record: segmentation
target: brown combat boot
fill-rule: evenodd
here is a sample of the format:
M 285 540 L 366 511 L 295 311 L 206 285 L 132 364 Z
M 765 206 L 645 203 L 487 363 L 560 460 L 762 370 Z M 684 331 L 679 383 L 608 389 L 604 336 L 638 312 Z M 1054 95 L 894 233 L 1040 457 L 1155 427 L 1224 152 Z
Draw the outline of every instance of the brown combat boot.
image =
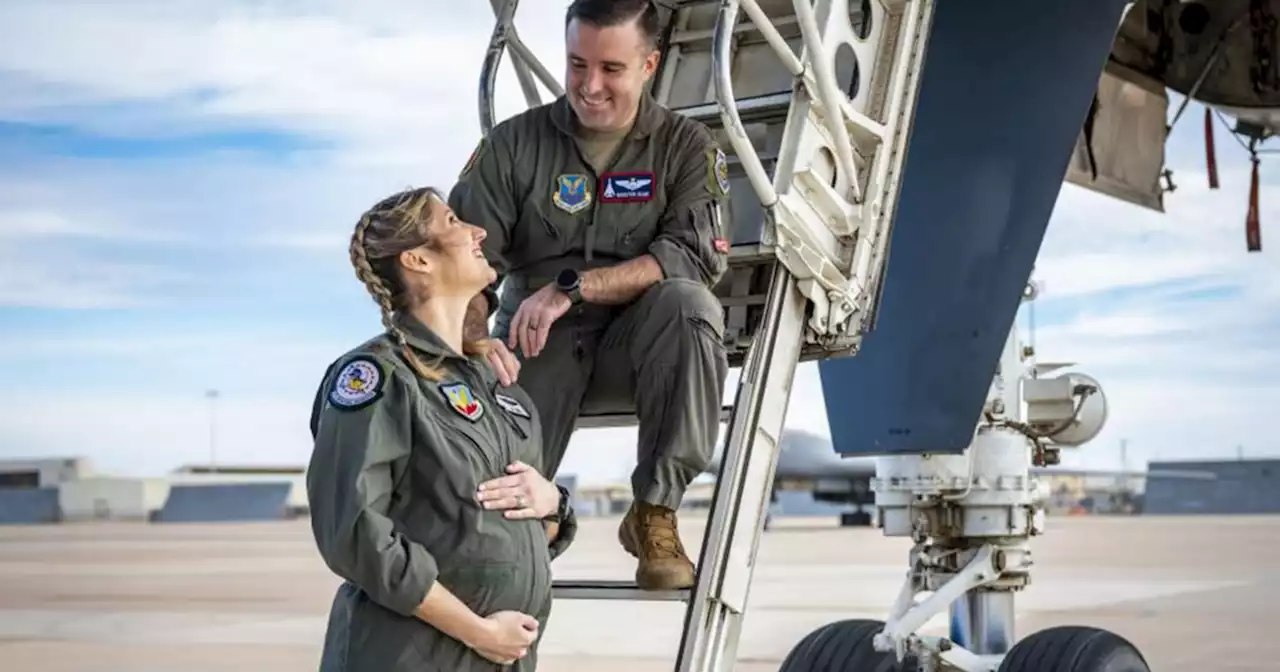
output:
M 677 530 L 675 510 L 653 505 L 637 500 L 630 507 L 619 528 L 619 540 L 624 550 L 640 561 L 635 575 L 638 587 L 647 590 L 666 590 L 692 587 L 694 583 L 694 565 L 687 556 Z

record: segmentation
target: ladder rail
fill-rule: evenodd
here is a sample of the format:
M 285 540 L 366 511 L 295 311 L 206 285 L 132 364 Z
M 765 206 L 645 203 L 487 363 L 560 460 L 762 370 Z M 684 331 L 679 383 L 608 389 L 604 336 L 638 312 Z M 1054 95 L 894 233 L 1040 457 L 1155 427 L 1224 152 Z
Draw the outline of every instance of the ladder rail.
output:
M 747 355 L 731 417 L 730 433 L 715 490 L 698 567 L 697 581 L 686 617 L 676 669 L 680 672 L 715 670 L 733 662 L 741 620 L 744 615 L 779 448 L 791 383 L 799 358 L 805 301 L 796 289 L 796 278 L 780 265 L 774 268 L 763 324 Z
M 845 108 L 838 103 L 845 98 L 840 92 L 835 79 L 833 56 L 824 45 L 811 0 L 793 0 L 802 38 L 816 85 L 812 89 L 825 113 L 824 118 L 828 132 L 833 136 L 835 153 L 840 168 L 848 177 L 849 190 L 853 192 L 853 203 L 859 203 L 863 197 L 845 119 L 846 115 Z M 755 4 L 755 0 L 740 0 L 749 4 Z M 848 233 L 847 224 L 841 232 Z
M 512 56 L 511 61 L 529 107 L 542 104 L 534 82 L 535 77 L 555 98 L 564 94 L 563 87 L 520 38 L 514 25 L 514 17 L 520 0 L 490 0 L 495 16 L 495 23 L 482 65 L 478 96 L 479 119 L 482 135 L 487 136 L 495 124 L 494 89 L 503 54 L 509 48 Z
M 536 82 L 528 67 L 520 67 L 525 63 L 520 63 L 514 66 L 517 79 L 527 103 L 531 107 L 541 104 L 541 97 Z M 495 20 L 499 16 L 507 0 L 490 0 L 491 9 L 495 12 Z M 527 62 L 526 57 L 520 53 L 518 48 L 512 46 L 513 63 L 521 61 Z M 511 34 L 516 35 L 513 15 L 512 19 Z M 523 46 L 517 35 L 516 42 Z
M 719 9 L 713 38 L 712 63 L 714 90 L 719 113 L 728 138 L 758 198 L 766 211 L 778 202 L 778 194 L 768 174 L 749 137 L 739 114 L 732 82 L 733 41 L 740 4 L 752 4 L 762 20 L 755 26 L 765 35 L 771 30 L 777 39 L 765 37 L 776 50 L 779 44 L 786 45 L 762 10 L 751 0 L 723 0 Z M 792 55 L 788 47 L 785 53 Z M 799 65 L 798 59 L 794 64 Z

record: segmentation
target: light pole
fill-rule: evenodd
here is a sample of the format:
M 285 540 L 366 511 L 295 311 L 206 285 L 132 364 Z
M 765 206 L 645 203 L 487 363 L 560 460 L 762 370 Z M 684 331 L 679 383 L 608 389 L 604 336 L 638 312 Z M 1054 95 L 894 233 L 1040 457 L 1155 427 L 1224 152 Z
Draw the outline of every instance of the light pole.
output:
M 219 397 L 219 392 L 215 389 L 211 389 L 206 391 L 205 395 L 208 400 L 209 410 L 209 452 L 210 472 L 216 471 L 216 421 L 217 401 Z

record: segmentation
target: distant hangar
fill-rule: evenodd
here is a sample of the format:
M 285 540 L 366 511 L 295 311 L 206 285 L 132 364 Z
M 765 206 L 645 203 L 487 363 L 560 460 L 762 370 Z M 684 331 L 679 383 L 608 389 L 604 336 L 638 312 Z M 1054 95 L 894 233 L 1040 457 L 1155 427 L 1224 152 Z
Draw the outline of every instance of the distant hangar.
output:
M 237 466 L 186 466 L 162 478 L 136 478 L 97 474 L 83 457 L 36 459 L 0 460 L 0 524 L 40 524 L 102 520 L 166 522 L 236 522 L 283 519 L 306 514 L 308 510 L 304 467 Z

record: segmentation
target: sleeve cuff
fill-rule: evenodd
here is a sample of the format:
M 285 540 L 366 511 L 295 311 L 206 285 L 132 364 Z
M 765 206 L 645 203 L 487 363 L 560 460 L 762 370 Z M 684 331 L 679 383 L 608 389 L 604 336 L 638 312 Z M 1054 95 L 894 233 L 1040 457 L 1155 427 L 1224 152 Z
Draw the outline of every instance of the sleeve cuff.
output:
M 388 577 L 399 584 L 384 585 L 383 598 L 380 602 L 389 609 L 405 616 L 414 616 L 438 577 L 438 566 L 434 558 L 423 548 L 415 543 L 408 542 L 406 552 L 408 560 L 405 575 L 401 577 Z M 388 573 L 393 569 L 388 567 L 383 570 Z

